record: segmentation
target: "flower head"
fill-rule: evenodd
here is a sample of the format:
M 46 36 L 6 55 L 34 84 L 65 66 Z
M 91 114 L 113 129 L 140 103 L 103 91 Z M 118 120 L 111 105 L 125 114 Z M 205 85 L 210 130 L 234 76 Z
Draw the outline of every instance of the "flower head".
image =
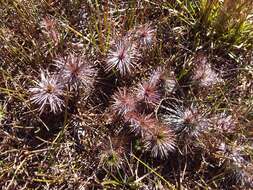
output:
M 135 133 L 137 135 L 143 135 L 144 132 L 149 130 L 149 128 L 154 126 L 156 124 L 156 120 L 153 116 L 152 114 L 147 115 L 141 114 L 134 112 L 130 112 L 124 116 L 125 122 L 129 124 L 130 130 L 130 131 Z
M 106 70 L 109 71 L 113 69 L 115 69 L 123 76 L 128 74 L 132 72 L 133 67 L 136 65 L 136 59 L 138 58 L 139 54 L 137 50 L 136 45 L 129 40 L 125 38 L 122 39 L 117 41 L 113 43 L 111 48 L 109 51 L 106 66 Z
M 124 88 L 118 89 L 118 90 L 112 97 L 113 101 L 112 108 L 114 112 L 120 115 L 122 114 L 124 115 L 129 112 L 134 110 L 135 108 L 136 101 L 135 101 L 134 97 L 133 97 L 127 92 L 127 88 L 126 87 L 122 87 Z
M 64 105 L 64 101 L 60 98 L 63 94 L 63 87 L 62 83 L 58 80 L 58 77 L 51 75 L 47 72 L 46 73 L 42 72 L 41 73 L 41 77 L 40 81 L 36 81 L 37 86 L 29 89 L 29 90 L 32 94 L 30 99 L 33 103 L 38 105 L 40 113 L 44 112 L 47 105 L 50 109 L 50 112 L 57 113 L 55 112 L 61 111 L 62 106 Z
M 65 80 L 67 82 L 72 85 L 76 86 L 79 85 L 78 88 L 81 84 L 85 89 L 91 89 L 89 88 L 93 85 L 95 76 L 96 76 L 96 70 L 86 63 L 84 57 L 80 56 L 77 56 L 73 54 L 70 54 L 70 55 L 64 58 L 60 58 L 56 60 L 55 59 L 56 65 L 57 67 L 61 69 L 61 72 L 62 76 Z
M 165 158 L 168 157 L 169 153 L 175 149 L 175 135 L 171 129 L 167 126 L 165 126 L 162 124 L 158 122 L 157 121 L 156 125 L 151 128 L 150 128 L 149 132 L 144 135 L 144 144 L 146 149 L 149 150 L 150 150 L 152 156 L 155 157 Z
M 203 87 L 209 87 L 214 85 L 222 81 L 219 77 L 217 73 L 211 68 L 211 64 L 209 63 L 208 62 L 206 57 L 201 55 L 197 61 L 194 66 L 192 79 L 199 82 L 199 85 Z
M 58 44 L 60 40 L 60 35 L 57 29 L 57 24 L 55 20 L 51 18 L 47 17 L 43 18 L 43 19 L 41 23 L 41 25 L 44 29 L 44 33 L 46 33 L 48 37 L 52 39 L 55 43 L 56 44 Z
M 140 45 L 150 46 L 154 43 L 155 39 L 155 34 L 156 32 L 154 28 L 149 24 L 144 24 L 140 26 L 139 26 L 137 30 L 136 31 L 136 35 L 137 39 L 140 43 Z
M 183 108 L 182 106 L 174 104 L 170 104 L 165 106 L 162 105 L 160 109 L 163 109 L 163 114 L 161 114 L 162 118 L 167 123 L 172 126 L 175 132 L 179 134 L 186 134 L 189 136 L 198 136 L 200 131 L 204 130 L 203 129 L 208 127 L 208 122 L 202 117 L 200 115 L 196 109 L 192 106 L 188 108 Z
M 136 91 L 138 100 L 146 102 L 146 103 L 155 104 L 159 102 L 161 96 L 158 89 L 154 84 L 149 82 L 150 81 L 146 81 L 142 83 L 137 86 Z
M 124 118 L 126 123 L 128 123 L 131 131 L 135 133 L 136 135 L 140 135 L 143 137 L 144 141 L 144 145 L 146 149 L 147 150 L 151 151 L 152 156 L 155 157 L 159 157 L 163 158 L 168 156 L 168 153 L 174 149 L 175 145 L 175 136 L 173 132 L 169 127 L 165 126 L 157 121 L 156 118 L 154 118 L 152 114 L 147 115 L 134 112 L 128 112 L 130 113 L 126 114 Z

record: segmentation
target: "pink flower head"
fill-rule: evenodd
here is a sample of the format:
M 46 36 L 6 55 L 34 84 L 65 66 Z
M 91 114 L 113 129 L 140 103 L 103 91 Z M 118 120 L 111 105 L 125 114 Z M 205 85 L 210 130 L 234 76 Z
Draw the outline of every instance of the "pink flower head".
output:
M 196 123 L 197 119 L 197 114 L 198 116 L 197 110 L 196 110 L 192 108 L 186 108 L 183 113 L 182 120 L 183 118 L 183 123 L 186 124 L 192 124 Z
M 165 126 L 162 124 L 158 122 L 157 122 L 155 126 L 147 133 L 144 136 L 144 144 L 146 149 L 150 151 L 152 156 L 155 157 L 165 158 L 168 157 L 169 153 L 175 149 L 175 135 L 171 129 L 167 126 Z
M 143 83 L 138 85 L 138 87 L 136 89 L 137 94 L 137 98 L 142 101 L 145 101 L 146 103 L 155 104 L 159 102 L 161 96 L 158 89 L 157 90 L 157 86 L 156 86 L 151 83 L 147 81 Z
M 124 118 L 127 123 L 129 123 L 130 129 L 130 130 L 136 134 L 143 134 L 143 132 L 149 130 L 149 128 L 154 126 L 156 124 L 156 120 L 153 116 L 152 114 L 147 115 L 141 114 L 134 112 L 128 112 L 130 113 L 126 114 Z
M 43 19 L 41 23 L 41 25 L 44 29 L 44 34 L 45 32 L 48 36 L 50 38 L 56 43 L 54 44 L 58 44 L 60 40 L 60 34 L 57 29 L 57 23 L 54 19 L 47 17 L 43 18 Z
M 136 36 L 140 43 L 140 45 L 150 46 L 154 43 L 155 39 L 155 35 L 156 31 L 151 25 L 152 24 L 144 24 L 140 26 L 139 26 L 137 30 L 136 31 Z
M 41 72 L 41 77 L 40 81 L 36 81 L 37 86 L 29 89 L 29 90 L 32 94 L 30 100 L 35 104 L 41 107 L 39 107 L 40 114 L 44 111 L 47 106 L 50 108 L 50 112 L 56 113 L 57 112 L 63 110 L 61 109 L 64 104 L 64 101 L 60 98 L 63 94 L 63 87 L 62 83 L 57 79 L 59 78 L 51 74 L 50 76 L 48 72 L 45 72 L 47 73 Z
M 134 110 L 135 108 L 135 99 L 127 92 L 127 88 L 126 87 L 122 87 L 124 88 L 118 89 L 118 91 L 112 96 L 113 102 L 112 107 L 113 111 L 117 113 L 118 114 L 123 114 L 123 115 L 129 112 Z
M 77 56 L 73 54 L 71 54 L 64 58 L 60 58 L 56 60 L 55 59 L 56 65 L 59 69 L 60 68 L 63 79 L 65 79 L 65 81 L 72 85 L 79 85 L 80 87 L 80 83 L 85 89 L 90 89 L 94 82 L 96 74 L 96 70 L 86 62 L 85 58 L 81 56 Z
M 132 72 L 132 70 L 136 64 L 139 54 L 137 50 L 137 48 L 135 44 L 129 40 L 125 38 L 124 38 L 120 40 L 119 40 L 112 44 L 112 46 L 108 54 L 106 66 L 106 70 L 109 71 L 114 69 L 118 71 L 122 76 L 124 76 Z
M 208 62 L 206 57 L 204 56 L 200 56 L 197 61 L 195 66 L 194 64 L 194 66 L 192 79 L 199 82 L 199 85 L 203 87 L 209 87 L 214 85 L 220 82 L 222 82 L 222 79 L 220 79 L 217 73 L 211 68 L 211 64 L 209 63 Z

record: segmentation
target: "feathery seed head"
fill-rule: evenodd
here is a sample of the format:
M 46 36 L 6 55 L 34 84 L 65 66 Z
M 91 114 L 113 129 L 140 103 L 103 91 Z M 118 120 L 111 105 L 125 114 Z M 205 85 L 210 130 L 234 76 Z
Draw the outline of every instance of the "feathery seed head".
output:
M 189 108 L 183 108 L 182 106 L 175 104 L 169 103 L 168 105 L 164 106 L 162 105 L 160 109 L 162 109 L 159 111 L 163 111 L 163 114 L 161 114 L 162 119 L 167 123 L 172 126 L 176 133 L 182 134 L 186 134 L 192 136 L 198 136 L 199 132 L 203 130 L 208 127 L 208 122 L 202 117 L 200 115 L 196 109 L 192 106 Z
M 140 26 L 139 26 L 136 31 L 136 37 L 140 44 L 141 45 L 147 46 L 151 46 L 154 42 L 155 40 L 155 36 L 156 30 L 150 25 L 152 24 L 144 24 Z
M 141 135 L 146 131 L 150 129 L 148 128 L 155 126 L 156 122 L 156 120 L 153 116 L 152 114 L 147 115 L 141 114 L 134 112 L 128 112 L 130 113 L 126 114 L 124 118 L 126 123 L 129 123 L 130 131 L 135 133 L 137 135 L 141 134 Z
M 64 101 L 60 98 L 63 94 L 63 86 L 61 82 L 59 81 L 57 76 L 51 75 L 50 75 L 47 70 L 46 73 L 42 71 L 41 73 L 41 77 L 40 81 L 36 81 L 37 85 L 38 86 L 29 89 L 29 90 L 32 94 L 30 99 L 32 103 L 36 104 L 41 107 L 39 107 L 40 114 L 44 111 L 47 106 L 51 107 L 50 108 L 50 112 L 57 113 L 55 112 L 61 111 L 62 106 L 64 105 Z
M 161 96 L 159 92 L 159 91 L 155 85 L 147 81 L 141 84 L 140 83 L 136 89 L 137 96 L 138 100 L 143 101 L 147 103 L 153 104 L 157 104 L 159 101 Z
M 136 64 L 136 62 L 139 56 L 136 45 L 132 42 L 129 40 L 125 38 L 122 39 L 117 41 L 116 41 L 113 43 L 111 48 L 109 51 L 107 59 L 106 67 L 106 71 L 109 71 L 115 69 L 123 76 L 124 76 L 131 73 L 133 68 Z
M 184 112 L 183 113 L 183 117 L 182 117 L 184 125 L 185 124 L 195 124 L 193 123 L 197 122 L 197 117 L 196 119 L 197 113 L 198 112 L 194 109 L 192 109 L 186 108 Z
M 60 34 L 57 29 L 57 23 L 54 19 L 47 17 L 43 18 L 43 19 L 41 23 L 42 28 L 44 28 L 44 32 L 48 35 L 47 36 L 53 40 L 55 44 L 58 44 L 60 40 Z
M 65 81 L 70 84 L 74 86 L 75 88 L 80 86 L 86 89 L 90 89 L 94 82 L 96 74 L 96 70 L 91 66 L 87 63 L 85 62 L 85 58 L 81 56 L 80 57 L 73 54 L 71 54 L 66 57 L 55 60 L 56 64 L 56 65 L 61 71 L 62 76 Z
M 211 64 L 209 63 L 208 62 L 206 57 L 204 56 L 200 56 L 199 61 L 198 59 L 196 63 L 194 66 L 192 79 L 199 82 L 199 85 L 203 87 L 209 87 L 221 82 L 222 82 L 222 79 L 220 79 L 217 73 L 211 68 Z
M 122 114 L 124 115 L 128 113 L 129 112 L 133 111 L 135 109 L 135 105 L 136 103 L 134 97 L 133 97 L 127 92 L 127 88 L 126 87 L 122 87 L 124 88 L 118 89 L 118 90 L 112 97 L 113 101 L 112 108 L 114 112 L 120 115 Z
M 157 122 L 157 124 L 146 133 L 145 132 L 144 139 L 144 145 L 147 150 L 150 150 L 152 156 L 155 157 L 164 158 L 168 157 L 169 153 L 175 149 L 175 135 L 171 129 L 169 127 Z

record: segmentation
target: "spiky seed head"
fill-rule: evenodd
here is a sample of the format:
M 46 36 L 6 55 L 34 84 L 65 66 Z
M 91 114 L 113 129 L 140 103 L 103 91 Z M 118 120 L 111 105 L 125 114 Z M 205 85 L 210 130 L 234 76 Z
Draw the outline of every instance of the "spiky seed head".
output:
M 196 81 L 198 81 L 199 85 L 203 87 L 210 87 L 218 83 L 222 82 L 222 80 L 215 71 L 211 68 L 211 64 L 207 61 L 207 57 L 203 56 L 200 56 L 198 61 L 196 62 L 194 66 L 192 79 Z
M 62 111 L 62 108 L 64 104 L 64 102 L 61 98 L 63 95 L 63 84 L 59 81 L 58 77 L 54 75 L 50 75 L 48 71 L 44 72 L 42 70 L 41 74 L 41 78 L 39 81 L 35 81 L 36 85 L 37 86 L 29 89 L 29 90 L 32 94 L 30 98 L 31 102 L 39 106 L 39 108 L 40 114 L 45 111 L 45 108 L 48 107 L 50 108 L 50 112 L 56 113 L 57 112 Z
M 137 88 L 136 89 L 137 99 L 141 101 L 143 101 L 150 104 L 157 104 L 159 101 L 161 97 L 161 96 L 157 87 L 148 81 L 146 81 L 144 82 L 139 84 Z
M 149 46 L 149 47 L 153 44 L 154 44 L 155 39 L 155 35 L 156 31 L 151 25 L 152 24 L 144 24 L 140 26 L 139 26 L 136 31 L 136 35 L 138 42 L 139 40 L 140 46 L 144 45 L 145 46 Z
M 192 136 L 196 137 L 199 136 L 200 132 L 207 128 L 208 126 L 208 121 L 203 117 L 201 117 L 196 108 L 192 107 L 191 108 L 187 108 L 181 113 L 183 113 L 181 123 L 180 133 L 183 133 L 187 135 L 188 136 Z
M 84 88 L 87 92 L 93 86 L 97 72 L 96 71 L 92 66 L 88 64 L 86 59 L 82 56 L 78 56 L 74 54 L 70 54 L 66 57 L 62 57 L 55 60 L 56 64 L 56 66 L 60 69 L 62 77 L 67 83 L 71 85 L 75 88 L 79 87 L 80 88 Z
M 106 64 L 106 71 L 110 71 L 114 69 L 119 72 L 122 76 L 124 76 L 128 74 L 131 74 L 136 63 L 138 59 L 139 55 L 136 45 L 131 41 L 126 38 L 122 38 L 124 39 L 117 40 L 113 43 L 112 44 L 111 48 L 109 51 Z
M 54 19 L 49 17 L 45 17 L 45 19 L 44 17 L 41 23 L 42 28 L 44 28 L 44 33 L 46 33 L 48 37 L 52 39 L 56 45 L 57 44 L 58 44 L 60 40 L 60 33 L 58 31 L 57 27 L 57 23 Z
M 126 87 L 122 87 L 124 88 L 119 88 L 116 93 L 112 96 L 113 101 L 112 105 L 112 109 L 116 114 L 120 115 L 124 115 L 128 113 L 129 112 L 134 111 L 136 102 L 133 96 L 128 92 Z
M 143 135 L 144 132 L 148 130 L 149 130 L 149 128 L 154 126 L 156 124 L 156 120 L 153 116 L 152 114 L 147 115 L 143 114 L 139 114 L 139 113 L 132 111 L 134 112 L 130 112 L 124 116 L 125 122 L 129 124 L 130 130 L 132 132 L 137 135 Z
M 151 128 L 150 129 L 147 133 L 144 134 L 144 145 L 146 149 L 150 151 L 152 156 L 156 158 L 158 157 L 160 158 L 164 158 L 168 157 L 170 152 L 172 152 L 175 148 L 175 135 L 171 129 L 167 126 L 165 126 L 162 124 L 158 122 L 157 121 L 156 125 Z
M 208 122 L 198 111 L 192 104 L 192 106 L 188 108 L 183 108 L 185 107 L 175 104 L 172 103 L 165 106 L 162 105 L 161 108 L 163 108 L 163 114 L 161 114 L 162 119 L 169 125 L 171 125 L 176 133 L 181 135 L 194 136 L 198 136 L 200 132 L 204 131 L 208 126 Z

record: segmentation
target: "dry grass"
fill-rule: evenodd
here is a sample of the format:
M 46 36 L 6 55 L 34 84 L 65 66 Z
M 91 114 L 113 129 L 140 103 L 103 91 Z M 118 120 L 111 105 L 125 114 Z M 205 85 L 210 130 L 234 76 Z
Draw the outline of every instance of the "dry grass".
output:
M 20 189 L 180 189 L 253 189 L 253 83 L 253 16 L 251 0 L 179 0 L 163 1 L 159 0 L 127 1 L 108 0 L 104 1 L 32 0 L 0 0 L 0 187 L 5 190 Z M 61 110 L 50 112 L 50 107 L 44 109 L 42 114 L 39 110 L 40 106 L 31 101 L 32 93 L 29 89 L 36 87 L 41 71 L 47 71 L 60 77 L 64 74 L 72 79 L 64 79 L 64 91 L 59 96 L 64 103 Z M 60 66 L 55 65 L 55 61 L 74 54 L 81 63 L 77 68 L 70 64 L 67 71 L 62 71 Z M 117 41 L 127 39 L 126 47 L 121 55 L 122 65 L 112 66 L 115 62 L 114 46 Z M 128 97 L 115 103 L 117 89 L 124 89 Z M 125 106 L 129 99 L 132 108 L 123 107 L 124 111 L 119 113 L 120 107 L 115 110 L 115 105 Z M 53 94 L 53 86 L 48 86 L 44 93 Z M 73 77 L 69 72 L 81 75 L 80 81 Z M 83 68 L 92 69 L 92 76 L 88 74 Z M 139 39 L 146 35 L 151 38 Z M 108 70 L 108 57 L 111 61 Z M 141 122 L 142 117 L 148 118 Z M 71 83 L 75 79 L 75 86 Z

